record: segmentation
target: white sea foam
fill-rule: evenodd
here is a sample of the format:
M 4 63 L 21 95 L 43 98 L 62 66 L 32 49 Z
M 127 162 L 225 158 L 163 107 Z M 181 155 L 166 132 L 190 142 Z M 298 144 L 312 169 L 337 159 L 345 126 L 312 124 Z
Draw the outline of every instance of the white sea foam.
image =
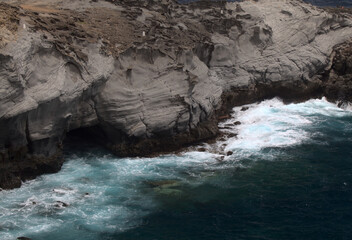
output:
M 217 143 L 219 149 L 224 152 L 233 151 L 240 157 L 247 157 L 258 152 L 263 149 L 268 148 L 274 148 L 294 146 L 310 140 L 311 137 L 314 132 L 308 131 L 312 125 L 322 116 L 331 117 L 342 117 L 352 114 L 344 109 L 339 108 L 334 104 L 329 102 L 324 98 L 311 100 L 303 103 L 285 105 L 281 100 L 277 99 L 267 100 L 260 103 L 245 106 L 249 110 L 241 111 L 242 107 L 237 107 L 233 109 L 232 118 L 224 122 L 219 125 L 223 132 L 234 133 L 238 136 Z M 239 121 L 241 125 L 235 125 L 233 121 Z M 226 147 L 221 149 L 224 144 Z
M 344 103 L 339 107 L 346 111 L 351 112 L 352 112 L 352 103 Z

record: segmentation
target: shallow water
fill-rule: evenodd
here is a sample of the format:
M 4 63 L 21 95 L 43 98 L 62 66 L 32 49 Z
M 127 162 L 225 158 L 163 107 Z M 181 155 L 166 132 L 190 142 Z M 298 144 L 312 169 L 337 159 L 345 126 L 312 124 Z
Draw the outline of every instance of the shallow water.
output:
M 219 124 L 225 136 L 214 144 L 204 144 L 205 152 L 198 152 L 194 149 L 179 155 L 167 155 L 156 158 L 117 158 L 102 149 L 87 145 L 71 148 L 66 153 L 67 161 L 59 173 L 42 176 L 26 183 L 19 189 L 0 192 L 0 239 L 6 240 L 24 236 L 39 240 L 86 239 L 352 239 L 352 112 L 341 109 L 323 99 L 308 101 L 304 103 L 284 105 L 279 99 L 273 99 L 257 104 L 248 105 L 249 110 L 241 111 L 242 107 L 234 108 L 233 118 Z M 239 135 L 226 138 L 226 132 Z M 241 125 L 235 125 L 234 121 L 240 121 Z M 234 154 L 225 156 L 230 150 Z

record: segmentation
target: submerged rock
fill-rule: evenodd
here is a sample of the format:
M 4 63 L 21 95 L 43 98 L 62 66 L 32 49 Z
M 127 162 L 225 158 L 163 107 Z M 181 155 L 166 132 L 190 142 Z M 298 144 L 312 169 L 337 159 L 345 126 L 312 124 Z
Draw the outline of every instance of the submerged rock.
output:
M 55 207 L 60 208 L 68 207 L 70 205 L 66 203 L 61 201 L 56 201 L 54 205 Z
M 154 153 L 172 151 L 190 144 L 214 138 L 219 132 L 217 125 L 219 120 L 228 118 L 231 107 L 277 96 L 287 101 L 301 100 L 327 93 L 332 99 L 349 100 L 350 85 L 348 67 L 348 49 L 336 48 L 333 56 L 334 47 L 345 42 L 352 37 L 352 21 L 348 14 L 338 14 L 330 13 L 298 0 L 279 1 L 209 2 L 204 1 L 188 4 L 179 4 L 174 1 L 62 1 L 50 0 L 45 3 L 34 0 L 19 7 L 0 2 L 0 40 L 0 188 L 6 189 L 20 186 L 21 182 L 41 174 L 59 171 L 63 162 L 62 151 L 64 139 L 67 133 L 76 130 L 78 135 L 87 136 L 104 145 L 119 156 L 149 156 Z M 323 80 L 328 74 L 327 88 Z M 344 91 L 337 90 L 345 84 Z
M 151 181 L 145 182 L 152 187 L 167 188 L 173 187 L 177 187 L 181 184 L 179 180 L 161 180 L 157 181 Z
M 153 189 L 159 194 L 166 195 L 178 196 L 182 195 L 182 191 L 177 189 L 163 188 L 157 188 Z
M 166 195 L 173 195 L 178 196 L 182 194 L 182 191 L 178 189 L 177 188 L 181 186 L 181 182 L 177 180 L 163 180 L 159 181 L 148 181 L 147 184 L 154 188 L 152 189 L 159 194 Z

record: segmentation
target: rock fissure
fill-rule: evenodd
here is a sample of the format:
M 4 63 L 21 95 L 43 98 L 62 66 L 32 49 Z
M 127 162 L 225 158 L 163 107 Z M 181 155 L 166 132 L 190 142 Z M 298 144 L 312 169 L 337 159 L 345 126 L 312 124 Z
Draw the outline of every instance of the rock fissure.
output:
M 33 145 L 32 141 L 30 137 L 29 126 L 29 122 L 28 124 L 29 120 L 27 115 L 26 122 L 26 126 L 25 131 L 27 144 L 28 148 L 28 152 L 29 154 L 33 154 Z

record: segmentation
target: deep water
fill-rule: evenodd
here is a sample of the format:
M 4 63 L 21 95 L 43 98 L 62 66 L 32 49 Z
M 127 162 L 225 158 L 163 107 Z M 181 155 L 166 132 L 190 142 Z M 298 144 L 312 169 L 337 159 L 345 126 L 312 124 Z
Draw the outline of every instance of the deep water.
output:
M 307 2 L 311 3 L 315 5 L 322 6 L 341 6 L 352 7 L 352 0 L 304 0 Z
M 38 240 L 155 239 L 200 239 L 204 240 L 225 239 L 352 239 L 352 109 L 343 110 L 324 100 L 311 100 L 304 103 L 284 105 L 278 98 L 257 104 L 248 105 L 249 110 L 241 111 L 241 107 L 234 109 L 233 118 L 219 124 L 225 136 L 213 144 L 204 144 L 205 152 L 199 152 L 197 147 L 178 155 L 167 155 L 155 158 L 117 158 L 102 149 L 86 144 L 72 145 L 66 152 L 67 161 L 59 173 L 42 176 L 26 183 L 19 189 L 0 192 L 0 240 L 8 240 L 23 236 Z M 226 137 L 226 133 L 239 134 L 231 136 Z M 234 154 L 224 157 L 230 150 Z
M 352 0 L 303 0 L 314 5 L 325 7 L 323 6 L 339 6 L 352 7 Z M 198 1 L 200 0 L 179 0 L 180 3 L 185 3 Z M 227 1 L 232 2 L 240 1 L 242 0 L 229 0 Z M 223 1 L 221 0 L 213 0 L 216 1 Z

